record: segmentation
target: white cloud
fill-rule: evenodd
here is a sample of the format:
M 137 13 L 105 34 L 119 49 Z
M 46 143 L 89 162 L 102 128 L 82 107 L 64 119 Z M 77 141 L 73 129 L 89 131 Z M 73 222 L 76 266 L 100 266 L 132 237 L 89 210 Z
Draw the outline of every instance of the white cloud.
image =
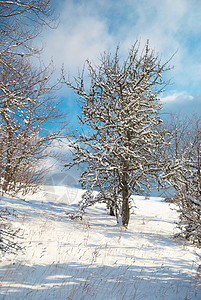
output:
M 71 143 L 67 140 L 69 139 L 65 139 L 58 141 L 54 141 L 52 145 L 53 148 L 55 153 L 60 154 L 65 154 L 70 153 L 70 149 L 71 149 L 69 145 Z
M 173 53 L 177 52 L 170 63 L 175 68 L 166 76 L 170 77 L 178 90 L 192 90 L 188 93 L 200 93 L 200 87 L 201 76 L 200 67 L 200 55 L 199 50 L 201 46 L 200 34 L 201 28 L 201 13 L 199 0 L 179 0 L 175 1 L 171 0 L 127 0 L 123 1 L 93 0 L 78 1 L 72 0 L 58 0 L 57 3 L 60 16 L 60 23 L 57 29 L 49 31 L 44 37 L 44 42 L 46 46 L 44 53 L 44 59 L 48 60 L 52 57 L 59 70 L 64 62 L 66 74 L 75 75 L 77 74 L 78 69 L 82 69 L 84 62 L 87 58 L 95 62 L 102 52 L 109 50 L 113 51 L 120 42 L 120 52 L 123 58 L 128 54 L 128 51 L 137 38 L 141 40 L 142 46 L 148 38 L 151 46 L 161 56 L 163 61 L 167 60 Z M 193 45 L 196 39 L 197 45 Z
M 173 92 L 169 95 L 165 97 L 162 97 L 160 98 L 162 102 L 166 103 L 175 102 L 183 102 L 190 101 L 194 99 L 194 97 L 188 94 L 188 93 L 184 91 L 182 92 Z
M 106 22 L 97 15 L 98 14 L 93 13 L 92 6 L 86 3 L 86 5 L 78 3 L 74 1 L 66 1 L 62 9 L 60 17 L 60 24 L 56 30 L 49 32 L 45 39 L 45 43 L 46 45 L 44 54 L 47 58 L 52 57 L 57 65 L 64 64 L 67 71 L 73 72 L 77 72 L 78 68 L 82 69 L 84 62 L 87 58 L 93 60 L 100 56 L 102 52 L 109 48 L 113 41 L 112 36 L 108 32 L 107 26 Z

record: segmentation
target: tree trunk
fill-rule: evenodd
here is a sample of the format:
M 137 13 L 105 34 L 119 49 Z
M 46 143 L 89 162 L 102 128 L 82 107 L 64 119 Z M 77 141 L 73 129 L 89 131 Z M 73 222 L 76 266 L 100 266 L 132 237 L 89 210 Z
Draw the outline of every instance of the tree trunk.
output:
M 128 188 L 128 163 L 126 162 L 124 166 L 123 176 L 122 181 L 123 186 L 122 191 L 122 196 L 123 200 L 122 205 L 122 225 L 126 227 L 128 226 L 130 215 L 129 201 Z
M 6 156 L 7 154 L 6 160 L 6 164 L 4 174 L 2 189 L 2 194 L 7 192 L 9 190 L 9 186 L 12 176 L 11 160 L 12 156 L 12 151 L 8 150 Z
M 122 212 L 122 225 L 126 227 L 128 226 L 130 215 L 129 200 L 128 195 L 128 191 L 127 186 L 124 186 L 123 189 L 123 195 Z
M 10 159 L 7 160 L 7 166 L 6 164 L 4 175 L 2 189 L 2 193 L 5 193 L 9 191 L 9 185 L 11 181 L 12 175 L 12 173 L 10 165 L 9 166 Z
M 4 175 L 2 190 L 2 194 L 7 192 L 8 191 L 8 187 L 10 182 L 11 177 L 12 179 L 11 164 L 13 151 L 12 150 L 8 148 L 6 152 L 6 164 L 5 168 Z M 3 108 L 3 112 L 1 112 L 1 116 L 5 122 L 7 126 L 7 131 L 8 143 L 9 145 L 13 145 L 13 130 L 9 122 L 9 118 L 5 116 L 5 114 L 4 110 L 8 109 L 7 108 L 7 104 L 4 104 Z
M 110 216 L 115 216 L 114 207 L 112 205 L 109 207 L 110 211 Z

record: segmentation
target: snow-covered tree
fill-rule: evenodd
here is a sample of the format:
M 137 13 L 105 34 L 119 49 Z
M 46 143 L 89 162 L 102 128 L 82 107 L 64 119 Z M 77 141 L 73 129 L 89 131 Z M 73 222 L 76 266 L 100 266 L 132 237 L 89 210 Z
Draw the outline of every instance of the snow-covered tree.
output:
M 43 170 L 39 168 L 39 162 L 49 154 L 48 148 L 54 140 L 61 137 L 61 126 L 57 126 L 54 133 L 52 123 L 59 124 L 61 115 L 57 111 L 56 92 L 58 88 L 58 83 L 52 84 L 53 67 L 51 62 L 48 67 L 43 67 L 40 60 L 33 66 L 34 55 L 40 52 L 34 45 L 34 40 L 40 33 L 44 25 L 50 26 L 54 20 L 51 9 L 50 0 L 32 0 L 28 1 L 20 0 L 0 1 L 0 33 L 1 37 L 0 46 L 0 185 L 2 192 L 15 192 L 20 189 L 24 192 L 31 188 L 35 187 L 43 175 Z
M 172 175 L 169 180 L 170 185 L 174 187 L 176 192 L 174 200 L 179 207 L 180 217 L 180 221 L 178 222 L 178 226 L 181 230 L 181 235 L 197 244 L 201 244 L 201 119 L 196 116 L 190 117 L 172 116 L 168 125 L 169 129 L 172 133 L 172 140 L 170 146 L 170 150 L 172 165 Z
M 57 127 L 54 132 L 52 128 L 52 124 L 58 124 L 63 119 L 56 108 L 55 93 L 58 87 L 50 84 L 51 75 L 53 70 L 51 66 L 41 70 L 34 70 L 31 64 L 24 58 L 19 59 L 11 54 L 9 63 L 6 68 L 6 64 L 0 65 L 1 68 L 0 79 L 0 167 L 1 187 L 3 192 L 14 192 L 21 190 L 26 191 L 36 186 L 38 182 L 42 179 L 44 172 L 39 166 L 39 162 L 51 153 L 48 149 L 54 140 L 62 137 L 61 128 Z M 8 66 L 12 63 L 12 69 Z
M 0 37 L 1 35 L 0 44 L 0 60 L 4 57 L 9 53 L 15 54 L 17 56 L 23 56 L 32 55 L 38 53 L 39 49 L 33 45 L 33 42 L 40 33 L 44 26 L 54 26 L 55 22 L 53 12 L 51 5 L 51 0 L 4 0 L 0 2 Z M 3 63 L 3 60 L 0 62 Z
M 73 163 L 67 165 L 70 167 L 75 164 L 85 163 L 87 167 L 80 179 L 83 188 L 87 189 L 80 204 L 82 209 L 96 202 L 105 202 L 111 208 L 111 212 L 120 210 L 123 225 L 127 226 L 129 221 L 130 207 L 129 201 L 133 193 L 144 193 L 152 187 L 159 179 L 161 170 L 164 163 L 163 156 L 163 150 L 166 144 L 162 123 L 159 113 L 161 106 L 158 96 L 167 84 L 162 76 L 164 71 L 169 70 L 168 62 L 162 64 L 159 58 L 149 47 L 148 41 L 143 50 L 140 50 L 140 45 L 137 41 L 132 47 L 126 60 L 121 63 L 118 47 L 114 56 L 105 53 L 100 60 L 100 64 L 96 66 L 87 59 L 86 63 L 90 82 L 84 76 L 84 72 L 75 79 L 75 84 L 66 80 L 66 84 L 78 94 L 82 111 L 79 119 L 85 132 L 77 132 L 71 145 L 74 157 Z M 98 190 L 97 196 L 93 196 L 93 190 Z

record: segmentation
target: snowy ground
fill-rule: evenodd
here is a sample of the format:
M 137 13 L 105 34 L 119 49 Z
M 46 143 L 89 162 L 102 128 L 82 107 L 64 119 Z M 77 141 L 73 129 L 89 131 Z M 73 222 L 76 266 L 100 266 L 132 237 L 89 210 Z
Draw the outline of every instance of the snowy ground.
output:
M 117 226 L 114 217 L 110 217 L 107 213 L 104 206 L 91 207 L 82 221 L 71 221 L 67 213 L 74 211 L 79 200 L 82 192 L 76 189 L 60 187 L 47 187 L 35 195 L 20 199 L 4 198 L 0 200 L 0 206 L 17 210 L 18 216 L 15 221 L 15 226 L 21 228 L 24 234 L 23 244 L 25 248 L 23 253 L 19 252 L 16 256 L 10 254 L 1 258 L 0 267 L 0 299 L 72 299 L 76 300 L 85 299 L 166 299 L 201 299 L 201 273 L 197 269 L 200 262 L 197 253 L 201 254 L 201 249 L 197 249 L 181 240 L 173 238 L 176 229 L 174 223 L 177 217 L 176 211 L 171 209 L 175 207 L 159 198 L 153 198 L 146 200 L 142 197 L 134 197 L 136 208 L 127 230 Z

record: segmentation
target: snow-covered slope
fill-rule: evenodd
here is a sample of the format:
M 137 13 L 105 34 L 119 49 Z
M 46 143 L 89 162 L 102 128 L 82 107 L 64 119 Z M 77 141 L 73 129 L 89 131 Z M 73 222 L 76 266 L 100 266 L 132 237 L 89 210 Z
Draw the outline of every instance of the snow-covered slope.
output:
M 24 235 L 23 244 L 25 248 L 23 252 L 19 252 L 16 256 L 10 254 L 2 257 L 0 264 L 0 274 L 1 280 L 0 299 L 72 299 L 76 300 L 85 299 L 183 299 L 201 299 L 200 273 L 197 269 L 200 262 L 197 253 L 201 254 L 200 250 L 178 239 L 173 239 L 176 232 L 175 222 L 178 215 L 173 205 L 165 202 L 159 198 L 153 198 L 146 200 L 142 197 L 133 197 L 136 207 L 127 230 L 117 226 L 115 218 L 108 215 L 104 206 L 100 205 L 90 208 L 82 221 L 78 220 L 72 221 L 67 214 L 76 210 L 76 204 L 81 197 L 82 191 L 77 189 L 60 187 L 44 187 L 41 192 L 23 199 L 3 198 L 0 202 L 0 206 L 17 210 L 18 216 L 15 221 L 15 226 L 21 228 Z

